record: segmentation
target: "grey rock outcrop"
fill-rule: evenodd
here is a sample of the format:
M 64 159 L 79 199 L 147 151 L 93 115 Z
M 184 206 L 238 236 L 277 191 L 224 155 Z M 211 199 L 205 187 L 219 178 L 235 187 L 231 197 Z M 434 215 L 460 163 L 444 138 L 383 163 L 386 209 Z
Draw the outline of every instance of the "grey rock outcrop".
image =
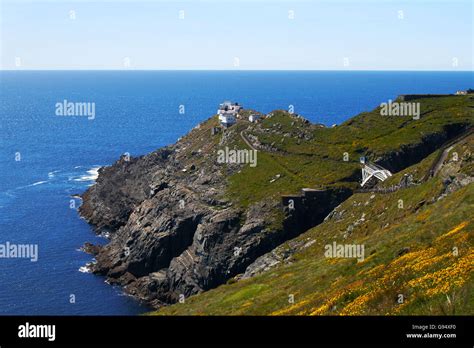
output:
M 267 199 L 246 208 L 235 207 L 224 198 L 225 178 L 217 164 L 207 158 L 214 156 L 212 151 L 193 152 L 192 156 L 187 156 L 187 140 L 181 140 L 177 144 L 138 158 L 122 158 L 112 165 L 101 169 L 96 183 L 83 194 L 83 205 L 79 208 L 80 214 L 99 232 L 107 231 L 110 237 L 109 243 L 100 247 L 87 244 L 86 249 L 94 254 L 97 262 L 91 265 L 92 272 L 106 277 L 109 283 L 123 286 L 126 292 L 155 307 L 175 302 L 180 299 L 216 287 L 237 275 L 245 272 L 246 268 L 260 256 L 270 251 L 283 242 L 294 236 L 293 232 L 283 229 L 269 228 L 269 214 L 280 208 L 279 203 Z M 206 158 L 205 164 L 195 165 L 202 158 Z

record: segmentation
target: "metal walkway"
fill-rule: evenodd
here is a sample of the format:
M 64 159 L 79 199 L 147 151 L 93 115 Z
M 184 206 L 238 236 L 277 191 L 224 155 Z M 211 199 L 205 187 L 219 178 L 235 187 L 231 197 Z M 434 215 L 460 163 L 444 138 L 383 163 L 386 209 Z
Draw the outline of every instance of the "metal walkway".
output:
M 365 163 L 362 169 L 362 181 L 361 185 L 362 187 L 373 177 L 377 178 L 378 180 L 383 181 L 392 176 L 392 173 L 388 170 L 387 170 L 382 167 L 372 163 Z

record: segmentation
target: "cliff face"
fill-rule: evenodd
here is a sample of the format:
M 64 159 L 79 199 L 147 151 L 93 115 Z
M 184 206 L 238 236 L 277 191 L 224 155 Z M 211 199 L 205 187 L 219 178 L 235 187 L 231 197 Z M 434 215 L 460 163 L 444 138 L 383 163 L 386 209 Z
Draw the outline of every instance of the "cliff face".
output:
M 433 133 L 422 137 L 420 143 L 410 144 L 400 144 L 400 148 L 398 150 L 389 152 L 375 159 L 376 163 L 393 172 L 397 172 L 409 166 L 417 163 L 444 144 L 444 143 L 453 138 L 464 133 L 469 127 L 469 123 L 458 123 L 454 124 L 446 125 L 441 132 Z
M 286 218 L 284 222 L 284 227 L 288 230 L 292 230 L 296 236 L 321 223 L 328 214 L 337 206 L 352 194 L 352 190 L 346 187 L 340 187 L 321 190 L 303 189 L 300 195 L 289 195 L 282 197 L 282 205 L 285 211 Z M 292 208 L 290 210 L 290 200 L 292 203 Z
M 278 202 L 270 199 L 262 201 L 245 208 L 237 207 L 223 197 L 225 177 L 214 161 L 206 161 L 197 167 L 195 158 L 211 156 L 215 149 L 209 148 L 205 154 L 193 153 L 190 157 L 186 150 L 199 139 L 183 139 L 174 145 L 142 157 L 128 160 L 122 158 L 111 166 L 100 170 L 98 180 L 83 196 L 83 204 L 80 208 L 80 214 L 100 232 L 107 231 L 110 235 L 110 243 L 100 248 L 93 248 L 97 262 L 91 266 L 94 273 L 106 276 L 110 283 L 123 285 L 126 291 L 155 306 L 176 302 L 181 295 L 188 296 L 218 286 L 246 269 L 255 259 L 295 235 L 291 230 L 269 228 L 270 214 L 279 209 Z
M 95 185 L 89 188 L 83 195 L 83 204 L 80 208 L 81 215 L 99 230 L 106 232 L 110 231 L 112 232 L 125 225 L 131 212 L 145 199 L 150 195 L 150 188 L 154 179 L 153 175 L 156 169 L 164 166 L 171 151 L 165 148 L 157 151 L 147 156 L 139 158 L 132 158 L 128 159 L 124 156 L 111 167 L 104 167 L 100 168 L 98 178 Z
M 396 191 L 357 192 L 332 211 L 321 224 L 286 242 L 256 260 L 245 272 L 246 280 L 228 284 L 192 297 L 184 303 L 164 307 L 153 313 L 160 315 L 372 315 L 380 316 L 395 315 L 471 315 L 474 301 L 474 270 L 472 266 L 474 261 L 474 230 L 472 214 L 474 203 L 474 134 L 446 146 L 441 157 L 434 153 L 414 165 L 404 169 L 379 185 L 383 187 L 392 187 L 410 177 L 414 182 Z M 359 261 L 354 256 L 336 257 L 326 254 L 327 247 L 334 244 L 348 246 L 355 245 L 364 246 L 364 261 Z M 427 170 L 439 158 L 437 173 L 426 180 Z M 398 294 L 404 295 L 405 301 L 400 303 Z M 288 300 L 289 294 L 294 296 L 291 304 Z M 400 209 L 400 199 L 404 201 Z
M 358 157 L 364 148 L 367 154 L 377 154 L 380 163 L 396 171 L 416 162 L 439 147 L 441 143 L 462 131 L 469 123 L 464 119 L 446 119 L 447 127 L 430 131 L 430 119 L 422 120 L 421 129 L 413 132 L 410 121 L 396 119 L 387 121 L 383 128 L 376 124 L 372 142 L 360 136 L 358 128 L 367 133 L 366 123 L 377 116 L 356 117 L 354 122 L 331 129 L 323 129 L 283 112 L 275 112 L 274 116 L 257 125 L 241 120 L 224 132 L 215 132 L 217 120 L 212 118 L 198 126 L 175 144 L 138 158 L 122 158 L 112 165 L 101 169 L 97 182 L 84 193 L 80 214 L 99 232 L 108 231 L 111 241 L 106 245 L 85 248 L 95 254 L 96 262 L 90 267 L 94 273 L 105 276 L 111 284 L 122 285 L 126 292 L 156 307 L 217 287 L 232 278 L 249 277 L 267 267 L 271 260 L 260 258 L 287 240 L 295 237 L 318 224 L 338 205 L 351 195 L 357 184 L 351 179 L 358 168 Z M 250 146 L 259 148 L 258 164 L 254 169 L 244 164 L 217 164 L 217 149 L 224 147 L 237 148 Z M 385 144 L 393 141 L 393 134 L 404 139 L 404 147 L 399 150 L 385 150 Z M 296 210 L 289 211 L 282 195 L 290 193 L 295 194 Z M 342 153 L 351 152 L 352 162 L 341 161 Z M 304 191 L 304 195 L 298 195 L 302 188 L 318 186 L 324 189 Z M 379 142 L 382 150 L 377 148 Z

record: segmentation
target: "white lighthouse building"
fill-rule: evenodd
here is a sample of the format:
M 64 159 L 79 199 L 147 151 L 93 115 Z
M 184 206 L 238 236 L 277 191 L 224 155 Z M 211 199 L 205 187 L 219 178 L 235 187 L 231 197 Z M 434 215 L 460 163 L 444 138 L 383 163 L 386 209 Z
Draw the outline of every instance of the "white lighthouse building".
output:
M 228 127 L 236 123 L 236 117 L 238 113 L 242 108 L 242 106 L 237 103 L 236 103 L 229 101 L 225 101 L 219 105 L 219 107 L 217 111 L 221 125 L 225 127 Z

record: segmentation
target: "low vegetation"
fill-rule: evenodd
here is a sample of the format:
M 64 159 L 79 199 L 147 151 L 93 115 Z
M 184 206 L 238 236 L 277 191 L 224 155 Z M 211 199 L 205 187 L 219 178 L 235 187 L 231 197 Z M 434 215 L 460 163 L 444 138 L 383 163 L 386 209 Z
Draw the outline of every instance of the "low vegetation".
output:
M 281 253 L 298 243 L 302 246 L 288 258 L 269 270 L 248 279 L 233 280 L 215 289 L 191 297 L 184 302 L 165 307 L 152 314 L 165 315 L 363 315 L 472 314 L 474 310 L 473 271 L 474 260 L 472 211 L 474 206 L 474 185 L 470 184 L 450 189 L 449 183 L 459 177 L 473 177 L 473 159 L 474 139 L 472 135 L 464 142 L 452 147 L 440 174 L 427 180 L 427 172 L 441 149 L 432 153 L 421 161 L 395 174 L 380 186 L 396 185 L 403 177 L 410 176 L 412 186 L 390 193 L 356 193 L 336 208 L 324 222 L 277 248 Z M 420 144 L 428 135 L 443 131 L 444 127 L 455 124 L 472 126 L 474 101 L 471 96 L 421 99 L 421 121 L 407 117 L 381 118 L 379 108 L 351 119 L 340 125 L 330 128 L 310 124 L 302 118 L 278 110 L 257 125 L 240 120 L 231 131 L 228 144 L 241 148 L 249 147 L 240 136 L 243 131 L 270 151 L 259 151 L 257 168 L 245 167 L 229 176 L 226 197 L 243 207 L 269 197 L 277 198 L 285 193 L 297 193 L 302 187 L 327 187 L 333 185 L 344 185 L 354 189 L 359 186 L 355 174 L 360 170 L 359 157 L 364 156 L 374 159 L 406 145 Z M 325 256 L 325 246 L 334 242 L 364 246 L 364 260 L 360 262 L 353 258 L 331 258 Z M 275 213 L 275 220 L 282 223 L 283 215 Z

